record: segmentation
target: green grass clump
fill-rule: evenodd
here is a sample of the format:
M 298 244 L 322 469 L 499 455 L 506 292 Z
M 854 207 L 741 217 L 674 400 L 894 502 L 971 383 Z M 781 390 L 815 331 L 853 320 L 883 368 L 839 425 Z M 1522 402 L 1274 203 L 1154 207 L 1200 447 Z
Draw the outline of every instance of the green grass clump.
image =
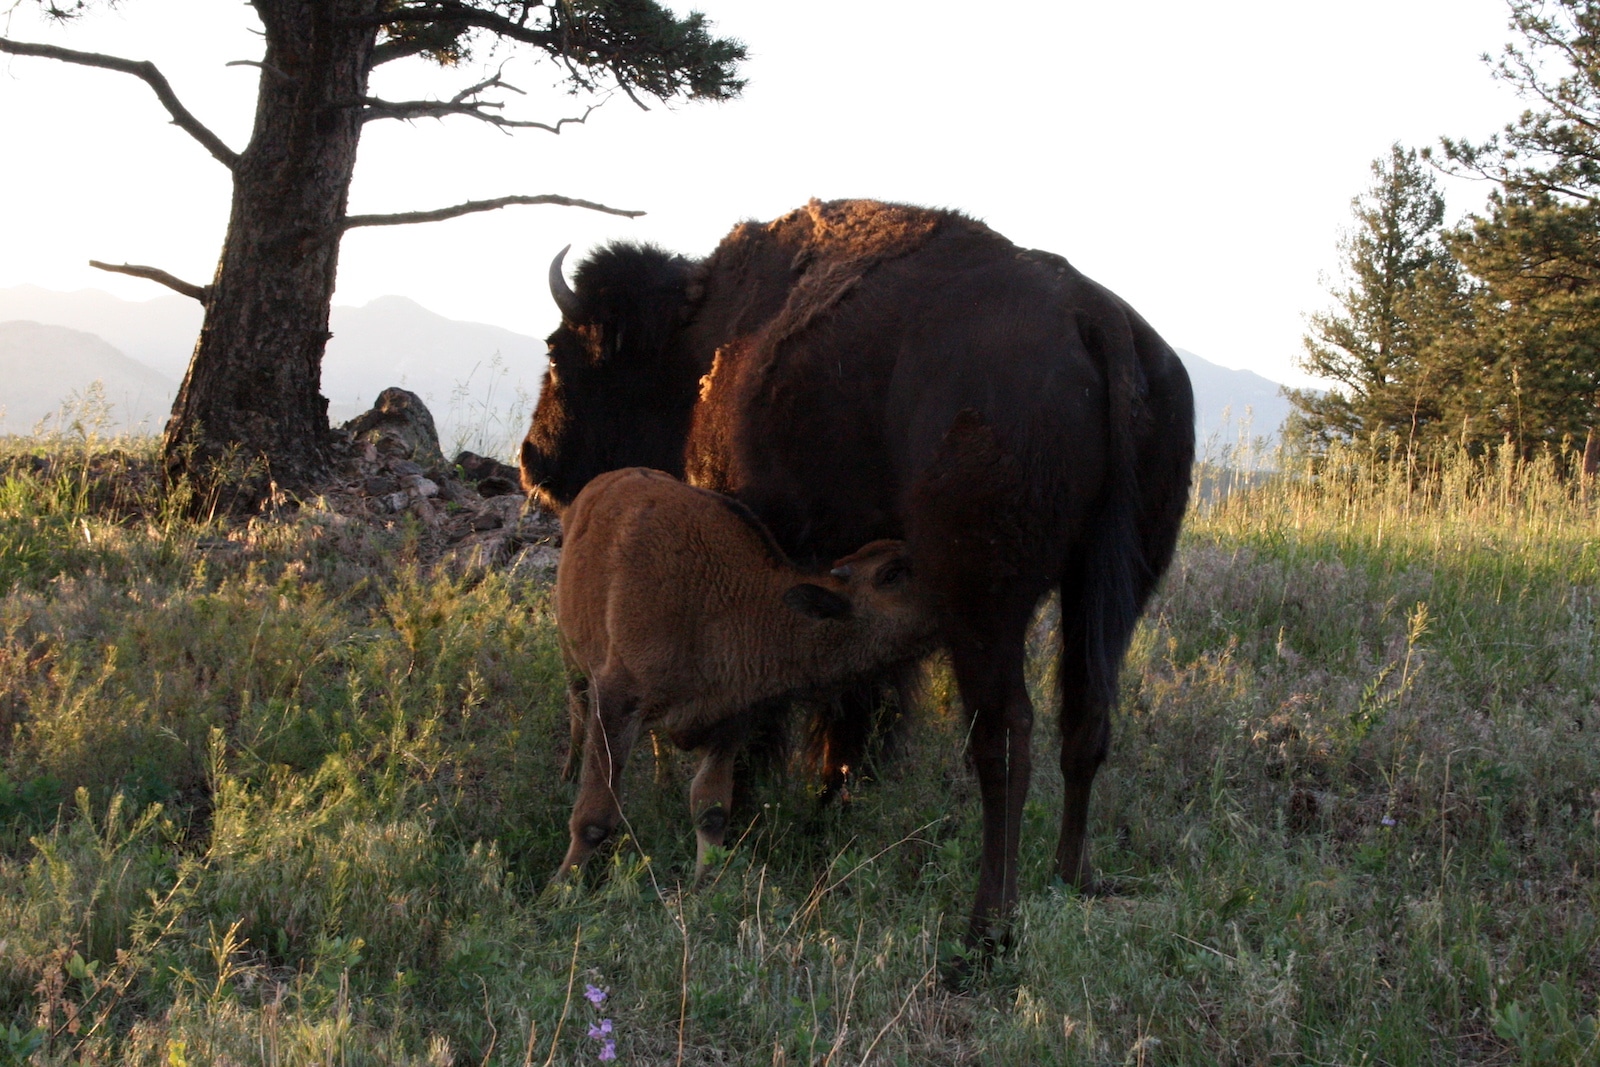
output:
M 900 752 L 840 805 L 820 809 L 803 780 L 756 782 L 711 886 L 681 893 L 694 856 L 685 800 L 692 766 L 669 748 L 641 744 L 629 777 L 626 837 L 602 854 L 582 889 L 544 887 L 564 848 L 572 788 L 558 779 L 566 738 L 564 692 L 547 587 L 512 574 L 464 572 L 434 560 L 416 526 L 353 519 L 313 502 L 277 517 L 203 521 L 159 485 L 150 444 L 57 441 L 0 451 L 0 669 L 0 1063 L 594 1063 L 605 1044 L 588 1031 L 608 1019 L 619 1062 L 716 1064 L 1456 1062 L 1578 1064 L 1600 1059 L 1600 666 L 1600 533 L 1591 485 L 1557 477 L 1557 464 L 1452 456 L 1429 465 L 1337 452 L 1320 466 L 1209 485 L 1129 656 L 1112 757 L 1097 784 L 1094 814 L 1095 863 L 1121 892 L 1089 900 L 1051 884 L 1059 794 L 1051 694 L 1052 607 L 1037 622 L 1035 787 L 1024 815 L 1023 894 L 1014 943 L 964 996 L 942 987 L 974 888 L 979 816 L 961 717 L 946 670 L 930 665 L 927 704 Z

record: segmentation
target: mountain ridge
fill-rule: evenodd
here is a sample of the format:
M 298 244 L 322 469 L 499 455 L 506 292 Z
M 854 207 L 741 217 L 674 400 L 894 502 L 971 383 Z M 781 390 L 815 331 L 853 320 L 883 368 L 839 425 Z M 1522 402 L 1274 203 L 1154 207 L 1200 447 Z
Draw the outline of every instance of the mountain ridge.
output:
M 344 421 L 365 409 L 382 389 L 397 384 L 419 394 L 435 416 L 443 444 L 499 455 L 511 454 L 527 425 L 547 361 L 541 340 L 503 327 L 443 317 L 409 297 L 388 294 L 359 305 L 334 305 L 322 384 L 333 422 Z M 161 426 L 184 373 L 203 317 L 198 302 L 176 295 L 131 302 L 93 288 L 64 293 L 31 286 L 0 289 L 0 325 L 21 321 L 68 330 L 78 338 L 34 333 L 35 350 L 23 352 L 13 347 L 0 363 L 0 407 L 10 410 L 0 432 L 27 432 L 20 412 L 55 411 L 63 398 L 107 374 L 105 398 L 119 408 L 118 427 Z M 1277 383 L 1251 371 L 1230 369 L 1178 348 L 1195 390 L 1199 453 L 1237 439 L 1242 433 L 1273 439 L 1290 409 Z M 88 336 L 164 381 L 143 378 L 83 339 Z M 22 388 L 24 364 L 52 368 L 47 379 L 28 378 L 28 396 Z

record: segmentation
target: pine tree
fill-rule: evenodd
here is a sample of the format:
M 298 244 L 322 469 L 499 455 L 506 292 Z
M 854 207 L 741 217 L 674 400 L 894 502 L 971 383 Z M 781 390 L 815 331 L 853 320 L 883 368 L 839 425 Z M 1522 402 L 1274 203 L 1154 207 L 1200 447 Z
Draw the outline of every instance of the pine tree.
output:
M 1592 442 L 1600 419 L 1600 0 L 1512 0 L 1512 25 L 1523 41 L 1506 46 L 1495 74 L 1537 105 L 1483 144 L 1444 139 L 1445 167 L 1493 180 L 1498 185 L 1483 214 L 1469 217 L 1449 238 L 1450 247 L 1474 282 L 1474 334 L 1458 340 L 1473 374 L 1459 398 L 1462 433 L 1470 440 L 1511 439 L 1525 455 L 1544 445 Z
M 1472 277 L 1473 330 L 1455 339 L 1457 362 L 1466 369 L 1459 391 L 1450 398 L 1451 420 L 1467 444 L 1487 444 L 1510 439 L 1525 456 L 1545 446 L 1582 446 L 1596 422 L 1596 406 L 1600 399 L 1600 206 L 1561 200 L 1548 193 L 1508 188 L 1492 194 L 1485 215 L 1469 217 L 1448 239 L 1465 272 Z
M 1444 200 L 1429 169 L 1419 161 L 1417 152 L 1394 144 L 1389 155 L 1372 162 L 1373 184 L 1351 203 L 1355 224 L 1341 239 L 1342 285 L 1332 290 L 1333 308 L 1310 316 L 1300 368 L 1336 384 L 1332 391 L 1288 390 L 1296 410 L 1288 430 L 1290 438 L 1317 450 L 1334 441 L 1390 434 L 1404 447 L 1439 434 L 1445 409 L 1440 399 L 1458 383 L 1459 375 L 1443 341 L 1462 327 L 1466 309 L 1455 264 L 1443 242 Z

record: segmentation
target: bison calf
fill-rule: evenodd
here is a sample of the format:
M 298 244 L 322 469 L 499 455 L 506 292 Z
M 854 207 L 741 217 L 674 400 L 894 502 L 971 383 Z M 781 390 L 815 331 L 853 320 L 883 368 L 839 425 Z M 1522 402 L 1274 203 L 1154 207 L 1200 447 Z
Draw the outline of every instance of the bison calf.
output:
M 793 566 L 755 515 L 733 499 L 691 487 L 660 471 L 629 467 L 592 479 L 563 515 L 564 547 L 556 582 L 557 614 L 568 673 L 574 758 L 581 751 L 580 785 L 570 824 L 570 846 L 556 878 L 571 876 L 619 823 L 622 770 L 642 726 L 662 730 L 680 749 L 705 751 L 689 794 L 698 840 L 696 878 L 704 873 L 709 848 L 722 845 L 731 796 L 733 762 L 748 732 L 751 707 L 791 693 L 835 687 L 881 666 L 926 653 L 938 628 L 935 612 L 913 575 L 901 541 L 875 541 L 836 563 L 828 575 L 807 575 Z

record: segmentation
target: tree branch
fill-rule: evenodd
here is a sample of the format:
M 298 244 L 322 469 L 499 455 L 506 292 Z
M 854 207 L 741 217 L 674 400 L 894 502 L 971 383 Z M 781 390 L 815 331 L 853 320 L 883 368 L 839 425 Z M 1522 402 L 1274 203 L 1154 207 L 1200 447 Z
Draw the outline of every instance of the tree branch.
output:
M 542 30 L 497 14 L 463 4 L 456 0 L 437 0 L 435 4 L 393 10 L 371 15 L 337 18 L 334 24 L 340 28 L 356 28 L 445 23 L 452 23 L 482 29 L 526 43 L 548 46 L 558 42 L 558 36 L 548 30 Z
M 385 40 L 374 47 L 372 65 L 374 69 L 379 66 L 425 52 L 432 46 L 430 41 L 403 38 Z
M 91 259 L 88 265 L 101 270 L 134 276 L 157 282 L 205 304 L 211 295 L 211 286 L 198 286 L 179 279 L 167 272 L 153 267 L 129 264 L 113 265 Z
M 69 63 L 101 68 L 130 74 L 145 81 L 154 91 L 171 116 L 173 123 L 196 139 L 219 161 L 232 171 L 237 165 L 238 155 L 182 105 L 167 80 L 151 62 L 135 61 L 107 55 L 78 51 L 51 45 L 17 41 L 0 36 L 0 52 L 54 59 Z
M 276 67 L 260 61 L 244 60 L 228 61 L 224 65 L 229 67 L 240 66 L 247 66 L 256 67 L 272 75 L 284 84 L 292 84 L 296 82 L 295 78 Z
M 509 196 L 485 201 L 470 201 L 449 207 L 433 210 L 392 214 L 347 216 L 343 221 L 340 232 L 359 227 L 397 225 L 440 221 L 468 214 L 493 210 L 512 205 L 531 205 L 550 204 L 585 208 L 608 214 L 631 218 L 643 215 L 644 211 L 618 209 L 594 202 L 552 194 Z
M 465 89 L 449 100 L 389 101 L 376 98 L 364 98 L 361 119 L 363 123 L 380 119 L 394 119 L 409 120 L 428 117 L 440 119 L 450 115 L 462 115 L 474 118 L 502 129 L 535 128 L 558 134 L 565 124 L 583 124 L 595 108 L 604 103 L 603 99 L 587 108 L 582 116 L 559 119 L 554 125 L 538 121 L 510 119 L 489 110 L 504 108 L 504 102 L 474 99 L 488 88 L 501 88 L 523 95 L 522 90 L 503 81 L 498 74 Z

